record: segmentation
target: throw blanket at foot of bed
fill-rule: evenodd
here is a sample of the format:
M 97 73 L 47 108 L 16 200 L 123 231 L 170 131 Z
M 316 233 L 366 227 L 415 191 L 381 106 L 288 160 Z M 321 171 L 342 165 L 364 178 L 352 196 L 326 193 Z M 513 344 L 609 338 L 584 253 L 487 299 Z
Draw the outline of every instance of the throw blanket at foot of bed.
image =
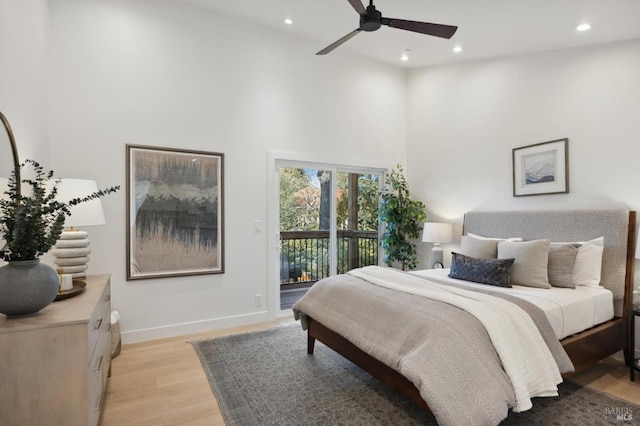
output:
M 388 268 L 368 267 L 345 275 L 332 277 L 318 282 L 294 306 L 294 314 L 305 326 L 304 317 L 308 315 L 341 335 L 365 352 L 398 371 L 413 382 L 440 425 L 495 425 L 507 416 L 509 407 L 519 412 L 531 407 L 530 397 L 557 395 L 557 383 L 561 383 L 560 369 L 530 318 L 522 309 L 502 299 L 459 289 L 453 289 Z

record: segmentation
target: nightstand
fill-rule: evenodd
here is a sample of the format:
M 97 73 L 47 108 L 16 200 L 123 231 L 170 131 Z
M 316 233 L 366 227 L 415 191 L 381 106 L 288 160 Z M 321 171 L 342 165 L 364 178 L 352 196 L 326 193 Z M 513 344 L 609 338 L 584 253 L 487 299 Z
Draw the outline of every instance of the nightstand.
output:
M 635 381 L 635 375 L 636 371 L 640 371 L 640 367 L 638 367 L 638 361 L 640 358 L 636 358 L 635 353 L 635 318 L 640 316 L 640 304 L 633 304 L 629 309 L 630 321 L 629 330 L 630 334 L 629 339 L 630 345 L 629 349 L 629 353 L 631 357 L 630 376 L 630 381 Z

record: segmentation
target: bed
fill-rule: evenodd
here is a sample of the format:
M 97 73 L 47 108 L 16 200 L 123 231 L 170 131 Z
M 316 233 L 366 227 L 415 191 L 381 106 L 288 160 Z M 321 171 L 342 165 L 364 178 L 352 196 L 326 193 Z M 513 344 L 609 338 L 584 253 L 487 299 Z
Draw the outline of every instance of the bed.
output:
M 586 325 L 576 325 L 569 321 L 554 325 L 553 317 L 561 317 L 571 310 L 568 306 L 550 314 L 549 327 L 573 365 L 572 369 L 565 368 L 563 377 L 582 370 L 623 349 L 627 363 L 629 359 L 627 330 L 628 322 L 627 312 L 632 300 L 633 268 L 635 246 L 636 214 L 624 209 L 602 210 L 521 211 L 511 212 L 470 212 L 465 215 L 463 233 L 488 236 L 519 237 L 526 241 L 546 239 L 556 242 L 586 241 L 604 236 L 604 248 L 602 252 L 601 279 L 600 300 L 608 299 L 609 308 L 600 309 L 595 305 L 589 312 Z M 433 401 L 433 397 L 424 397 L 424 376 L 407 378 L 406 363 L 401 367 L 392 368 L 393 363 L 386 356 L 385 342 L 375 338 L 377 316 L 402 317 L 414 302 L 408 294 L 402 312 L 388 312 L 385 304 L 376 305 L 375 313 L 351 323 L 348 306 L 344 316 L 334 314 L 323 317 L 322 309 L 313 309 L 301 301 L 293 307 L 295 316 L 302 319 L 308 335 L 308 353 L 313 354 L 315 341 L 319 340 L 422 407 L 433 412 L 440 424 L 453 424 L 457 422 L 441 415 L 441 407 L 428 404 L 425 399 Z M 447 270 L 418 272 L 409 279 L 427 279 L 431 282 L 447 281 Z M 329 286 L 342 286 L 344 281 L 354 281 L 354 276 L 329 277 Z M 372 336 L 373 342 L 362 342 L 358 335 L 349 334 L 349 330 L 358 328 L 368 336 Z M 507 414 L 498 413 L 483 422 L 496 423 Z M 446 368 L 454 377 L 459 373 L 456 368 Z M 381 293 L 375 297 L 376 303 L 388 296 Z M 419 314 L 434 313 L 432 305 Z M 492 405 L 491 399 L 483 401 L 481 405 Z M 403 325 L 395 324 L 396 330 L 405 330 Z M 465 388 L 463 392 L 473 394 L 473 390 Z M 588 327 L 577 332 L 573 327 Z M 540 303 L 554 305 L 554 300 Z M 500 411 L 501 408 L 492 407 L 486 409 Z M 574 312 L 585 311 L 574 306 Z M 433 341 L 421 346 L 431 347 Z M 462 393 L 460 389 L 447 391 Z M 565 294 L 575 294 L 566 289 Z M 338 300 L 348 299 L 339 295 Z M 438 373 L 440 367 L 431 371 Z M 498 400 L 502 394 L 496 393 Z

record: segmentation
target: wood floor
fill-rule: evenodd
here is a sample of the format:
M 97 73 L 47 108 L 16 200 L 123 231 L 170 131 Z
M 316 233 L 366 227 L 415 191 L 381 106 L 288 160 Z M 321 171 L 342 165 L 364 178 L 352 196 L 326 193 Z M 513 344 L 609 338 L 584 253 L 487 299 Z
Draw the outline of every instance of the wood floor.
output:
M 123 345 L 121 353 L 112 363 L 112 375 L 108 385 L 102 421 L 102 426 L 145 425 L 165 426 L 172 425 L 197 425 L 216 426 L 225 424 L 202 367 L 190 341 L 260 330 L 292 322 L 292 317 L 285 317 L 277 321 L 259 324 L 127 345 Z M 620 360 L 609 358 L 590 369 L 573 376 L 572 380 L 640 405 L 640 377 L 634 382 L 630 382 L 628 370 Z

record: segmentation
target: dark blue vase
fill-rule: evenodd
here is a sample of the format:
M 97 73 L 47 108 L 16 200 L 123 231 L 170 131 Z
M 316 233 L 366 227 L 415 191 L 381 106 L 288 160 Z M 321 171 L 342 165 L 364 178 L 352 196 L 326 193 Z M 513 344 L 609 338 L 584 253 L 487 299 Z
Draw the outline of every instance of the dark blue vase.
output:
M 35 314 L 54 301 L 58 291 L 59 283 L 58 276 L 53 268 L 36 260 L 28 260 L 24 261 L 11 261 L 6 265 L 0 268 L 0 312 L 10 317 L 21 317 Z

